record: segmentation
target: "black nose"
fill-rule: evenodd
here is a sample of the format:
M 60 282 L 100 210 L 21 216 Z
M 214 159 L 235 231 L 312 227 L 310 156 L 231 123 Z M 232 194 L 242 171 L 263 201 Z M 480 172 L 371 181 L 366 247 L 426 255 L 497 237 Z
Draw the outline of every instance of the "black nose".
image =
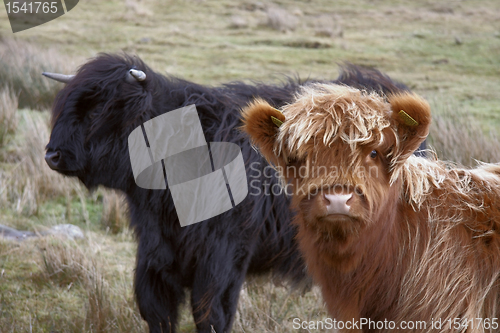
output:
M 60 161 L 61 155 L 60 151 L 57 151 L 53 152 L 47 152 L 45 156 L 45 160 L 48 165 L 51 169 L 56 170 L 58 169 L 58 165 Z

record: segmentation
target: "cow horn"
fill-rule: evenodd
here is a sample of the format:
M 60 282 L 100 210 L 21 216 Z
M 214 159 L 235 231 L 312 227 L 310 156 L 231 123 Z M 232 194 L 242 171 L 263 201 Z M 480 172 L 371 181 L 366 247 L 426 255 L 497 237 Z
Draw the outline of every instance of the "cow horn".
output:
M 76 75 L 68 75 L 56 73 L 43 72 L 42 75 L 43 75 L 51 79 L 55 80 L 59 82 L 65 83 L 69 83 L 75 76 Z
M 128 73 L 127 80 L 127 81 L 132 82 L 139 81 L 143 81 L 146 79 L 146 75 L 143 71 L 134 69 L 130 69 Z

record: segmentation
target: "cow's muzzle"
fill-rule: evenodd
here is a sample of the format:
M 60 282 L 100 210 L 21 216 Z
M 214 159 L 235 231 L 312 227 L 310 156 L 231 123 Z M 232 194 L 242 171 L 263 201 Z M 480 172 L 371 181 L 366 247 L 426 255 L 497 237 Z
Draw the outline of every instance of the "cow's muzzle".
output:
M 363 200 L 364 196 L 363 191 L 360 186 L 356 186 L 336 184 L 322 190 L 322 203 L 324 208 L 327 215 L 344 215 L 351 216 L 353 213 L 351 209 L 353 205 L 356 205 L 355 201 Z
M 53 170 L 59 170 L 59 164 L 61 160 L 61 152 L 59 151 L 49 151 L 51 152 L 47 152 L 45 156 L 45 160 L 49 167 Z
M 323 195 L 326 202 L 326 210 L 328 215 L 350 215 L 350 204 L 349 202 L 353 195 L 353 193 L 347 194 L 330 194 L 324 193 Z

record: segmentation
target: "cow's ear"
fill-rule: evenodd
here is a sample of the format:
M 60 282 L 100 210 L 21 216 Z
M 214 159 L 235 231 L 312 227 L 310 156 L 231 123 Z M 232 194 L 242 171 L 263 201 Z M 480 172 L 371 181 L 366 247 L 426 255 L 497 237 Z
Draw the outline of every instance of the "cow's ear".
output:
M 282 112 L 274 108 L 265 101 L 261 99 L 256 99 L 245 108 L 243 109 L 242 114 L 243 125 L 242 130 L 248 134 L 252 143 L 258 147 L 260 151 L 267 160 L 275 165 L 279 165 L 281 161 L 280 156 L 276 156 L 274 152 L 274 147 L 279 128 L 285 120 L 285 117 Z
M 403 163 L 421 144 L 426 138 L 428 134 L 431 121 L 430 105 L 422 98 L 410 92 L 406 93 L 392 95 L 387 98 L 391 106 L 391 122 L 395 125 L 398 144 L 396 146 L 395 156 L 397 156 L 398 161 L 395 163 Z

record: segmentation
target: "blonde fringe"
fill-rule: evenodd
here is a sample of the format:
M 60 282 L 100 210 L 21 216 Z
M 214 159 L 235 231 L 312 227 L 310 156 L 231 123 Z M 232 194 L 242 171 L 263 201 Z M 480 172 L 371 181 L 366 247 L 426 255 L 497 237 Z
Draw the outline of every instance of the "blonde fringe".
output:
M 274 151 L 278 157 L 280 153 L 296 152 L 299 158 L 303 157 L 305 145 L 312 139 L 316 137 L 322 137 L 324 146 L 328 147 L 339 138 L 350 146 L 351 150 L 355 152 L 357 145 L 378 144 L 384 141 L 383 130 L 389 127 L 390 123 L 381 110 L 390 111 L 390 106 L 376 93 L 369 94 L 348 86 L 325 84 L 313 84 L 302 87 L 293 103 L 285 106 L 283 112 L 287 120 L 281 127 L 275 144 Z M 324 117 L 330 114 L 334 117 Z M 292 121 L 298 118 L 302 121 Z

